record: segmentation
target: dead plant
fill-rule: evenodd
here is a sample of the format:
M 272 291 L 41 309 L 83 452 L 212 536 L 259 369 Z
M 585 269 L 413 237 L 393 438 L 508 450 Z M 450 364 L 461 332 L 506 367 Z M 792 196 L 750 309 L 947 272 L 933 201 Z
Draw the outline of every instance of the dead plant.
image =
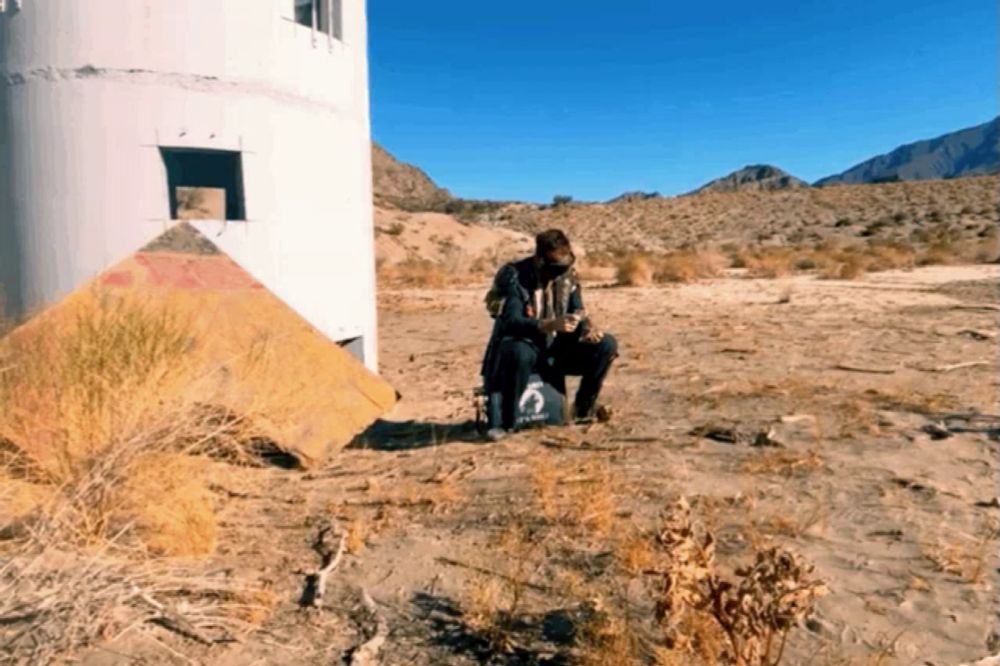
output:
M 666 516 L 658 542 L 665 556 L 666 570 L 662 572 L 663 586 L 657 611 L 665 630 L 667 647 L 673 650 L 704 650 L 707 644 L 696 644 L 690 634 L 682 632 L 699 615 L 711 618 L 724 635 L 719 653 L 707 656 L 733 666 L 773 666 L 781 662 L 789 631 L 812 612 L 816 600 L 826 592 L 824 584 L 813 577 L 813 568 L 789 551 L 773 548 L 758 552 L 752 564 L 735 570 L 735 578 L 728 579 L 720 575 L 715 568 L 714 538 L 693 522 L 688 504 L 682 498 Z

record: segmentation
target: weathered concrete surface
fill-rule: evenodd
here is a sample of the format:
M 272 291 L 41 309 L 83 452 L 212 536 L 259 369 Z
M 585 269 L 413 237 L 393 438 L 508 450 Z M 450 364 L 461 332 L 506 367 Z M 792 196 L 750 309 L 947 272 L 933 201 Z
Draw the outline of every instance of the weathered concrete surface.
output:
M 343 41 L 320 35 L 292 20 L 293 2 L 278 0 L 157 0 L 65 2 L 61 0 L 29 0 L 16 12 L 0 13 L 0 282 L 8 293 L 7 314 L 19 316 L 51 304 L 163 233 L 171 224 L 167 175 L 160 148 L 190 148 L 241 152 L 246 221 L 195 222 L 211 240 L 288 305 L 334 341 L 364 337 L 364 360 L 370 369 L 377 368 L 366 23 L 364 1 L 343 2 Z

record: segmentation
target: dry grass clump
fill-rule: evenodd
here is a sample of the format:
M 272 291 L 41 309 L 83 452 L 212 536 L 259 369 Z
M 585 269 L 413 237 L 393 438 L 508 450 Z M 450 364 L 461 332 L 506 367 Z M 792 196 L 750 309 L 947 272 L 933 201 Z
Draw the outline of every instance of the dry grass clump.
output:
M 506 653 L 515 646 L 517 626 L 529 591 L 538 587 L 534 580 L 541 566 L 536 554 L 544 547 L 538 535 L 524 526 L 523 521 L 517 521 L 497 536 L 493 546 L 496 552 L 502 555 L 496 570 L 473 578 L 468 584 L 464 595 L 463 620 L 467 626 L 486 640 L 492 650 L 498 653 Z
M 866 273 L 869 267 L 867 257 L 859 254 L 843 254 L 836 257 L 827 258 L 819 263 L 818 277 L 822 279 L 835 280 L 851 280 L 858 279 Z
M 203 459 L 172 453 L 158 452 L 141 455 L 130 467 L 130 473 L 124 480 L 122 494 L 125 504 L 122 510 L 125 515 L 133 516 L 142 536 L 142 541 L 154 556 L 199 556 L 211 553 L 216 545 L 217 523 L 213 496 L 209 489 L 208 473 Z
M 972 584 L 982 583 L 994 566 L 997 541 L 1000 537 L 1000 523 L 995 518 L 982 522 L 976 535 L 966 536 L 954 532 L 942 533 L 935 539 L 921 545 L 922 554 L 932 565 L 936 571 L 957 577 L 963 581 Z
M 0 570 L 0 651 L 6 663 L 20 665 L 64 663 L 75 651 L 101 641 L 112 641 L 146 623 L 153 622 L 203 645 L 238 640 L 255 629 L 256 623 L 269 615 L 276 599 L 271 594 L 221 573 L 206 574 L 160 562 L 139 562 L 111 557 L 106 554 L 63 549 L 36 541 L 31 552 L 26 550 L 6 560 Z
M 790 476 L 797 473 L 808 472 L 820 468 L 823 464 L 823 459 L 816 451 L 812 450 L 804 452 L 785 450 L 778 450 L 755 456 L 743 464 L 742 471 L 748 474 L 768 474 L 786 476 Z
M 223 421 L 185 397 L 194 372 L 186 356 L 190 338 L 188 324 L 162 308 L 133 300 L 102 298 L 80 307 L 71 323 L 49 322 L 53 330 L 47 336 L 29 336 L 30 346 L 17 336 L 3 340 L 0 354 L 7 369 L 0 377 L 0 440 L 7 443 L 6 475 L 21 482 L 24 495 L 45 496 L 48 501 L 31 511 L 19 511 L 23 520 L 47 525 L 56 539 L 79 545 L 119 541 L 126 535 L 137 538 L 154 553 L 165 555 L 197 555 L 212 552 L 215 538 L 214 506 L 206 485 L 205 463 L 185 455 L 194 450 L 204 450 L 235 431 L 234 419 Z
M 741 264 L 746 267 L 748 276 L 760 278 L 774 278 L 786 276 L 794 272 L 796 263 L 799 258 L 799 253 L 793 248 L 779 247 L 753 250 L 742 254 Z
M 719 276 L 728 265 L 726 258 L 718 253 L 702 250 L 679 250 L 657 255 L 646 253 L 630 253 L 622 257 L 617 264 L 617 284 L 624 286 L 645 286 L 655 283 L 684 283 Z
M 463 623 L 498 654 L 534 655 L 537 622 L 555 612 L 569 624 L 571 640 L 564 656 L 572 663 L 588 666 L 626 666 L 652 663 L 662 666 L 775 666 L 781 662 L 788 635 L 808 615 L 826 588 L 812 575 L 813 570 L 792 553 L 771 547 L 758 549 L 752 562 L 725 576 L 715 561 L 713 534 L 694 521 L 683 497 L 668 512 L 658 530 L 642 530 L 637 524 L 614 521 L 612 531 L 583 518 L 596 512 L 619 518 L 603 499 L 585 500 L 583 495 L 596 493 L 597 485 L 615 487 L 597 462 L 561 469 L 547 453 L 531 461 L 533 485 L 544 520 L 533 509 L 513 518 L 511 526 L 497 537 L 485 567 L 473 567 L 483 574 L 472 579 L 463 598 Z M 608 552 L 614 556 L 610 564 L 596 564 Z
M 423 288 L 441 288 L 450 283 L 455 276 L 448 273 L 442 265 L 429 260 L 411 258 L 392 265 L 384 265 L 379 267 L 378 278 L 383 283 L 401 286 Z
M 616 280 L 618 285 L 635 287 L 640 286 L 647 286 L 653 283 L 654 273 L 654 268 L 651 260 L 648 256 L 640 254 L 635 254 L 627 256 L 620 260 L 617 266 Z
M 213 640 L 202 626 L 220 628 L 227 638 L 247 627 L 243 618 L 262 615 L 260 599 L 248 597 L 231 583 L 207 579 L 149 556 L 202 556 L 214 550 L 216 538 L 215 498 L 208 489 L 207 460 L 189 455 L 193 451 L 208 451 L 219 441 L 238 432 L 239 418 L 224 418 L 185 397 L 198 375 L 188 356 L 190 325 L 166 309 L 132 299 L 101 297 L 81 305 L 72 320 L 45 320 L 46 336 L 11 336 L 0 341 L 0 448 L 3 460 L 0 482 L 6 502 L 0 509 L 0 547 L 7 557 L 0 569 L 0 650 L 15 663 L 43 663 L 152 618 L 205 643 Z M 169 608 L 174 598 L 195 609 L 198 622 L 185 620 Z
M 681 250 L 665 254 L 659 258 L 654 276 L 655 282 L 691 282 L 696 280 L 717 277 L 728 266 L 728 262 L 723 255 L 715 252 L 699 250 Z
M 877 272 L 889 270 L 910 270 L 916 266 L 917 251 L 911 246 L 903 243 L 893 243 L 889 244 L 871 244 L 868 248 L 868 256 L 869 262 L 866 268 L 869 272 Z

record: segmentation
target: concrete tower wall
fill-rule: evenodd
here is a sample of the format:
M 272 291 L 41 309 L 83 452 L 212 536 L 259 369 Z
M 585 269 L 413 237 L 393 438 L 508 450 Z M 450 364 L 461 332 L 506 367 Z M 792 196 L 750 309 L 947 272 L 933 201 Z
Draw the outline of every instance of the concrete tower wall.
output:
M 241 161 L 244 220 L 193 222 L 214 243 L 321 331 L 336 341 L 363 337 L 364 359 L 369 368 L 376 368 L 376 344 L 367 49 L 364 0 L 321 0 L 340 12 L 339 39 L 294 22 L 294 0 L 19 0 L 0 0 L 8 7 L 0 17 L 0 278 L 6 292 L 8 313 L 18 315 L 54 302 L 105 268 L 140 248 L 172 225 L 165 149 L 195 149 L 239 152 Z

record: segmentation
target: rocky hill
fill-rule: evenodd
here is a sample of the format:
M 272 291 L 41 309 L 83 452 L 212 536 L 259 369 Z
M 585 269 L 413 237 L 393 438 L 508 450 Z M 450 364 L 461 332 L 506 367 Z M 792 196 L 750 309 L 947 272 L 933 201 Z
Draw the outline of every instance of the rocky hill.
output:
M 375 206 L 400 208 L 406 210 L 437 210 L 453 199 L 447 190 L 439 187 L 421 168 L 400 161 L 378 144 L 373 141 L 372 149 L 373 183 Z
M 689 246 L 815 243 L 832 236 L 861 242 L 880 239 L 922 244 L 945 232 L 956 239 L 994 238 L 998 221 L 997 193 L 1000 183 L 998 175 L 957 179 L 825 187 L 798 187 L 777 190 L 707 191 L 685 196 L 626 200 L 610 203 L 547 206 L 528 204 L 506 206 L 472 218 L 473 222 L 485 223 L 530 234 L 552 227 L 563 228 L 589 251 L 666 250 Z
M 809 187 L 808 183 L 797 178 L 777 167 L 769 165 L 750 165 L 714 180 L 698 189 L 693 193 L 720 192 L 763 191 L 782 190 Z
M 817 181 L 816 185 L 872 183 L 913 180 L 948 179 L 966 176 L 1000 173 L 1000 151 L 997 146 L 1000 141 L 1000 117 L 991 121 L 934 138 L 908 144 L 858 164 L 843 172 Z

